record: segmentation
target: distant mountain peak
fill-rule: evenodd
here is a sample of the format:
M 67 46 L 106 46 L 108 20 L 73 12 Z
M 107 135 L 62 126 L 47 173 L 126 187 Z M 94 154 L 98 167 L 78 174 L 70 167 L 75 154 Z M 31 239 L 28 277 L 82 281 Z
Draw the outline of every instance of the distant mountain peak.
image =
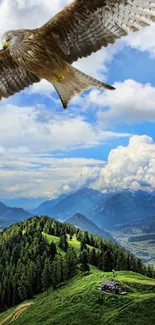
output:
M 75 221 L 82 222 L 80 221 L 84 222 L 87 222 L 92 224 L 96 226 L 97 227 L 94 222 L 91 221 L 91 220 L 81 213 L 78 212 L 76 213 L 65 222 L 69 222 L 70 224 L 70 221 L 74 221 L 75 223 Z
M 22 221 L 27 218 L 32 216 L 31 213 L 28 212 L 22 208 L 15 208 L 9 207 L 4 204 L 1 201 L 0 203 L 0 228 L 3 229 L 9 226 L 14 223 L 21 221 Z
M 73 215 L 70 219 L 75 218 L 73 219 L 82 220 L 87 220 L 88 222 L 88 220 L 91 221 L 91 220 L 84 215 L 78 212 L 77 213 Z
M 100 236 L 105 239 L 108 240 L 112 241 L 116 243 L 116 242 L 112 236 L 107 232 L 102 229 L 101 229 L 92 221 L 84 215 L 80 213 L 77 212 L 70 218 L 66 221 L 67 223 L 72 224 L 77 227 L 84 231 L 87 231 L 93 234 Z

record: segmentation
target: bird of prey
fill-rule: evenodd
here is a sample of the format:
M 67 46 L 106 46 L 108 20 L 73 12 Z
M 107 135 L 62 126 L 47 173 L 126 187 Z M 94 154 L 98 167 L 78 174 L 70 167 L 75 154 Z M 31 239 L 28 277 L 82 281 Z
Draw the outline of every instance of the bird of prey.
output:
M 85 57 L 114 42 L 131 31 L 135 32 L 155 21 L 155 0 L 74 0 L 60 12 L 44 25 L 39 28 L 31 30 L 30 29 L 12 30 L 5 33 L 2 39 L 3 50 L 0 51 L 0 98 L 6 98 L 34 83 L 44 79 L 52 83 L 58 93 L 65 109 L 74 95 L 82 92 L 86 89 L 94 87 L 113 90 L 114 88 L 85 74 L 72 66 L 71 64 L 80 58 Z

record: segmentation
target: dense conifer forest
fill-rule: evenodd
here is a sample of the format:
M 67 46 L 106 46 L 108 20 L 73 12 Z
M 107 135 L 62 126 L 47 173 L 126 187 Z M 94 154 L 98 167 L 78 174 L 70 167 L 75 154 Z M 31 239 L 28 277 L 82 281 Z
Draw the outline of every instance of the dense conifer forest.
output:
M 155 272 L 152 267 L 144 265 L 141 260 L 135 257 L 123 248 L 116 245 L 97 236 L 91 235 L 87 232 L 83 232 L 71 225 L 59 222 L 46 216 L 38 217 L 37 216 L 14 225 L 0 233 L 0 312 L 23 301 L 31 298 L 35 295 L 44 291 L 51 287 L 55 289 L 65 281 L 69 279 L 76 274 L 79 270 L 84 274 L 90 272 L 89 263 L 106 272 L 114 270 L 129 270 L 144 274 L 150 277 L 155 277 Z M 75 238 L 80 244 L 80 249 L 78 250 L 67 243 Z M 45 234 L 58 238 L 58 245 L 53 241 L 49 241 Z

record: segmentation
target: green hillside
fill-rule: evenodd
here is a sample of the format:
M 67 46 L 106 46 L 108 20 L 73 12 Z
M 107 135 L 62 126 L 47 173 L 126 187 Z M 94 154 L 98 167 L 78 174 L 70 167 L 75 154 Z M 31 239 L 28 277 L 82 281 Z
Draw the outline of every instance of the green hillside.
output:
M 59 244 L 60 238 L 53 235 L 50 235 L 43 232 L 42 235 L 43 233 L 44 238 L 46 238 L 47 239 L 49 243 L 53 243 L 52 242 L 56 244 L 57 250 L 59 253 L 64 254 L 64 252 L 59 246 Z M 74 248 L 77 252 L 78 254 L 80 251 L 80 243 L 77 239 L 75 235 L 73 236 L 72 240 L 69 239 L 69 235 L 67 235 L 67 239 L 69 247 L 70 247 Z M 93 247 L 87 244 L 86 246 L 91 250 L 92 248 L 93 250 Z M 96 251 L 98 251 L 100 250 L 96 248 Z
M 51 289 L 47 292 L 38 296 L 32 301 L 32 305 L 28 306 L 24 304 L 20 315 L 18 310 L 14 309 L 2 314 L 0 318 L 0 325 L 8 325 L 13 318 L 12 325 L 69 325 L 67 324 L 76 325 L 96 325 L 112 325 L 110 324 L 119 325 L 155 325 L 155 280 L 154 280 L 133 272 L 116 272 L 115 279 L 127 287 L 130 292 L 124 296 L 100 292 L 98 289 L 98 284 L 104 279 L 111 279 L 112 274 L 103 272 L 91 266 L 91 271 L 89 275 L 83 276 L 79 274 L 64 285 L 55 291 Z M 14 314 L 18 315 L 16 320 Z M 4 322 L 6 318 L 9 321 Z M 9 314 L 12 318 L 8 318 Z
M 97 236 L 92 235 L 87 232 L 83 232 L 73 226 L 66 223 L 62 223 L 44 216 L 39 218 L 35 217 L 20 223 L 14 225 L 0 233 L 0 325 L 7 325 L 11 324 L 16 325 L 66 325 L 70 324 L 77 325 L 97 324 L 132 325 L 155 325 L 155 313 L 154 309 L 155 297 L 155 273 L 153 268 L 147 267 L 138 259 L 121 247 L 118 246 Z M 98 290 L 99 283 L 104 280 L 111 280 L 112 277 L 124 287 L 128 294 L 122 295 L 102 292 Z M 114 276 L 111 272 L 113 268 L 116 270 Z

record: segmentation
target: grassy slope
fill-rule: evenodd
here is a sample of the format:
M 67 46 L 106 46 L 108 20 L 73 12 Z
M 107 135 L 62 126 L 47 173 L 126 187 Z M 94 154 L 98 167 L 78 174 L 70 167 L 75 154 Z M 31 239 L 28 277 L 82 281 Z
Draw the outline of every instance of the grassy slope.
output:
M 99 284 L 103 279 L 112 278 L 112 273 L 105 273 L 91 266 L 91 273 L 86 276 L 78 275 L 60 288 L 54 291 L 52 289 L 45 293 L 40 295 L 33 300 L 33 304 L 19 316 L 17 320 L 14 319 L 11 324 L 14 325 L 70 325 L 112 325 L 155 325 L 155 311 L 154 307 L 155 303 L 155 280 L 146 277 L 132 272 L 116 272 L 115 279 L 127 287 L 131 292 L 124 296 L 115 295 L 101 292 L 97 289 Z M 54 242 L 57 246 L 58 251 L 64 254 L 64 252 L 58 247 L 59 239 L 60 238 L 43 233 L 49 242 Z M 4 325 L 8 325 L 10 320 L 5 322 L 4 319 L 16 309 L 13 308 L 8 311 L 0 315 L 0 325 L 2 320 Z M 70 241 L 68 237 L 68 240 L 69 245 L 74 247 L 79 252 L 80 244 L 75 237 Z
M 43 232 L 44 233 L 42 233 L 44 237 L 48 240 L 49 243 L 53 243 L 51 242 L 55 243 L 57 247 L 57 251 L 59 252 L 63 255 L 65 254 L 63 250 L 60 247 L 59 249 L 59 244 L 60 238 L 56 236 L 50 235 Z M 70 247 L 74 247 L 78 252 L 80 249 L 80 242 L 78 241 L 77 240 L 75 236 L 74 236 L 71 241 L 69 238 L 69 237 L 68 235 L 68 240 L 67 240 Z
M 57 247 L 57 251 L 62 253 L 63 255 L 64 253 L 64 251 L 60 249 L 58 245 L 60 240 L 60 238 L 52 235 L 49 235 L 43 232 L 44 233 L 42 233 L 44 237 L 48 240 L 49 243 L 53 242 L 55 243 Z M 74 248 L 75 250 L 79 252 L 80 250 L 80 243 L 76 238 L 74 235 L 71 241 L 69 238 L 69 235 L 67 240 L 69 245 L 69 246 Z M 89 247 L 91 249 L 95 248 L 89 245 L 86 246 Z M 98 250 L 96 247 L 96 251 Z
M 110 273 L 105 273 L 92 267 L 89 275 L 85 276 L 79 275 L 74 278 L 56 291 L 50 290 L 46 293 L 39 295 L 31 306 L 16 320 L 11 323 L 14 325 L 64 325 L 72 324 L 70 325 L 95 325 L 99 324 L 104 325 L 142 325 L 155 325 L 155 311 L 154 307 L 155 303 L 155 281 L 144 276 L 130 272 L 116 272 L 116 280 L 118 280 L 133 290 L 125 296 L 115 295 L 101 292 L 97 289 L 99 282 L 106 278 L 111 278 L 112 274 Z M 1 316 L 5 317 L 5 313 Z M 4 325 L 8 325 L 7 321 Z

